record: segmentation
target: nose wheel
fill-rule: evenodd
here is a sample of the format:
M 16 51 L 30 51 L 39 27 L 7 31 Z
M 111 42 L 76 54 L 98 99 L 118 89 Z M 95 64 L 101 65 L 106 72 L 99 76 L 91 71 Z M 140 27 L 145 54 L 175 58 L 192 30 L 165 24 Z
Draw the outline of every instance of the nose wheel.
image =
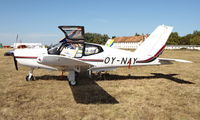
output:
M 26 76 L 26 81 L 30 81 L 34 80 L 34 76 L 32 74 L 31 76 L 29 75 Z
M 35 69 L 31 69 L 29 72 L 29 73 L 26 77 L 26 81 L 30 81 L 34 80 L 33 71 Z

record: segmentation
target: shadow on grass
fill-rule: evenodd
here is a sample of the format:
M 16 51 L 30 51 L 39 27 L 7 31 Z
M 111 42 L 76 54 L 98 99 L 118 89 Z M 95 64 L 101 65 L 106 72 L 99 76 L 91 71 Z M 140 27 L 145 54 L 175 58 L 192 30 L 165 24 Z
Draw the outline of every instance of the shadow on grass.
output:
M 141 79 L 155 79 L 162 78 L 173 81 L 177 83 L 184 84 L 195 84 L 192 82 L 188 81 L 174 77 L 175 76 L 179 74 L 171 74 L 155 73 L 150 73 L 155 76 L 132 76 L 128 75 L 130 76 L 115 75 L 111 75 L 107 74 L 102 77 L 104 79 L 98 79 L 95 81 L 106 80 L 104 81 L 109 80 L 123 80 L 132 79 L 136 80 Z
M 52 80 L 65 81 L 67 80 L 67 76 L 58 76 L 48 75 L 44 75 L 42 76 L 35 76 L 35 80 Z
M 103 79 L 103 80 L 98 79 L 97 75 L 95 78 L 96 79 L 90 79 L 86 77 L 82 77 L 80 76 L 77 80 L 78 85 L 76 86 L 70 86 L 72 91 L 73 96 L 75 100 L 77 103 L 86 104 L 115 104 L 119 103 L 116 99 L 107 92 L 100 86 L 96 83 L 96 81 L 100 81 L 119 80 L 125 80 L 130 79 L 134 80 L 150 79 L 157 79 L 162 78 L 173 81 L 177 83 L 184 84 L 195 84 L 192 82 L 188 81 L 174 77 L 175 76 L 179 74 L 172 74 L 154 73 L 150 73 L 154 76 L 132 76 L 112 75 L 106 74 L 102 77 Z M 55 76 L 43 75 L 45 76 L 40 76 L 36 77 L 36 80 L 53 80 L 66 81 L 67 76 Z
M 165 79 L 173 81 L 177 83 L 184 84 L 195 84 L 192 82 L 188 81 L 174 77 L 175 76 L 180 74 L 171 74 L 155 73 L 150 73 L 155 76 L 135 76 L 127 75 L 129 76 L 117 75 L 109 74 L 105 74 L 100 78 L 97 76 L 92 77 L 95 79 L 92 80 L 88 78 L 80 76 L 85 80 L 81 80 L 76 81 L 80 84 L 80 81 L 82 85 L 86 85 L 90 84 L 91 85 L 96 83 L 93 81 L 102 81 L 106 80 L 104 81 L 115 80 L 123 80 L 132 79 L 136 80 L 141 79 L 152 79 L 165 78 Z M 35 80 L 54 80 L 65 81 L 67 80 L 67 76 L 58 76 L 48 75 L 45 75 L 41 76 L 37 76 L 36 75 Z M 85 81 L 92 81 L 92 83 L 88 82 Z
M 77 103 L 86 104 L 115 104 L 119 103 L 116 99 L 107 92 L 93 80 L 86 78 L 81 78 L 83 79 L 78 79 L 77 81 L 78 85 L 76 86 L 70 86 L 75 100 Z
M 169 74 L 155 73 L 150 73 L 153 74 L 155 77 L 160 78 L 165 78 L 165 79 L 173 81 L 177 83 L 184 84 L 195 84 L 192 82 L 188 81 L 174 77 L 175 76 L 179 74 Z
M 83 77 L 79 76 L 81 77 L 77 79 L 77 85 L 75 86 L 70 86 L 72 91 L 73 96 L 75 100 L 77 103 L 86 104 L 115 104 L 119 103 L 115 98 L 108 93 L 100 86 L 93 80 L 85 77 Z M 35 77 L 35 80 L 51 80 L 66 81 L 67 83 L 67 76 L 57 76 L 45 75 L 43 76 L 39 76 Z

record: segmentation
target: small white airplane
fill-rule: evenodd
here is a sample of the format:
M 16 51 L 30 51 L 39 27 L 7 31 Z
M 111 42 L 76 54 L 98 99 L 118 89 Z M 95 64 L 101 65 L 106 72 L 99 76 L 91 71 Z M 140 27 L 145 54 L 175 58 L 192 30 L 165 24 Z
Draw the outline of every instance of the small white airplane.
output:
M 173 27 L 161 25 L 156 28 L 146 40 L 140 45 L 138 49 L 134 52 L 113 48 L 108 45 L 106 46 L 97 44 L 89 43 L 84 42 L 84 26 L 58 26 L 65 34 L 65 38 L 59 42 L 59 43 L 48 48 L 38 48 L 30 49 L 32 48 L 19 49 L 15 49 L 14 54 L 14 61 L 16 69 L 18 71 L 17 62 L 23 65 L 30 67 L 31 69 L 25 79 L 28 81 L 34 80 L 33 73 L 33 69 L 40 68 L 54 70 L 64 71 L 68 72 L 68 80 L 71 85 L 76 85 L 76 76 L 79 74 L 83 67 L 86 67 L 90 76 L 91 76 L 92 72 L 100 72 L 113 70 L 119 67 L 143 66 L 146 65 L 159 65 L 164 64 L 168 61 L 186 62 L 190 63 L 190 61 L 175 59 L 158 58 L 163 51 L 167 40 L 172 31 Z

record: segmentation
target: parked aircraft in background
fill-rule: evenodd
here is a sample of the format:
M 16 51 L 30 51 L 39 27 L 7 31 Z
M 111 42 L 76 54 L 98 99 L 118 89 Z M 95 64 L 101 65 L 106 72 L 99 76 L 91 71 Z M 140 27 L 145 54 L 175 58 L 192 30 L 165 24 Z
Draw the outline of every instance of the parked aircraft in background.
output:
M 29 48 L 44 48 L 45 46 L 40 43 L 26 43 L 18 42 L 18 34 L 16 38 L 16 43 L 15 43 L 12 45 L 10 46 L 14 49 L 8 51 L 4 53 L 4 56 L 13 56 L 14 52 L 15 49 L 19 49 L 20 47 L 20 49 Z
M 84 26 L 58 26 L 65 34 L 65 38 L 59 42 L 59 43 L 48 48 L 35 48 L 15 49 L 14 54 L 14 63 L 18 71 L 17 62 L 21 64 L 31 68 L 29 73 L 25 79 L 29 81 L 34 79 L 33 74 L 33 69 L 40 68 L 54 70 L 65 71 L 69 73 L 67 77 L 69 81 L 70 85 L 76 85 L 76 78 L 77 74 L 79 74 L 83 67 L 87 67 L 88 72 L 90 76 L 94 72 L 100 72 L 113 70 L 119 67 L 125 67 L 151 65 L 160 65 L 166 63 L 165 61 L 191 62 L 185 60 L 173 59 L 159 58 L 159 55 L 163 52 L 167 40 L 172 31 L 173 27 L 163 25 L 159 25 L 151 34 L 140 46 L 135 52 L 128 51 L 114 48 L 110 47 L 112 44 L 106 46 L 97 44 L 84 42 Z

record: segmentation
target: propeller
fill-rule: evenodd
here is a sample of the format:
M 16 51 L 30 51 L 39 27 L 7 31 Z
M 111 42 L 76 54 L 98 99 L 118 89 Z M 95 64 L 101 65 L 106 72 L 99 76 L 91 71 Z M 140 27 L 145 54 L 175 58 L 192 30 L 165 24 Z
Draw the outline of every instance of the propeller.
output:
M 16 69 L 17 71 L 18 69 L 18 67 L 16 57 L 13 55 L 14 64 Z
M 18 72 L 18 67 L 16 58 L 14 54 L 14 50 L 13 53 L 13 57 L 15 68 Z M 18 41 L 18 35 L 17 33 L 16 40 L 16 44 Z M 15 43 L 14 49 L 18 48 L 17 47 Z

